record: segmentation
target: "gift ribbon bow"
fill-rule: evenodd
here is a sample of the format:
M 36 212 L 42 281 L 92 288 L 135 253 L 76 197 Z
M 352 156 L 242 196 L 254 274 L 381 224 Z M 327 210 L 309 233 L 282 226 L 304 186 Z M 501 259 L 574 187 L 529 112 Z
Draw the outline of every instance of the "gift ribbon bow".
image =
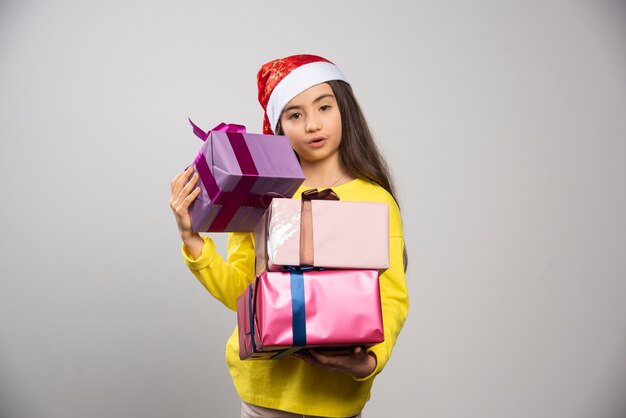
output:
M 332 189 L 328 188 L 320 191 L 317 189 L 309 189 L 302 192 L 301 196 L 303 201 L 320 200 L 335 200 L 337 201 L 341 199 L 339 197 Z
M 250 193 L 259 175 L 254 161 L 243 136 L 246 130 L 244 125 L 220 123 L 206 133 L 189 119 L 195 135 L 205 142 L 213 131 L 219 131 L 226 132 L 227 138 L 233 150 L 243 176 L 231 192 L 221 190 L 201 149 L 193 163 L 212 204 L 222 205 L 222 207 L 209 227 L 209 231 L 214 232 L 224 231 L 236 213 L 240 206 L 263 208 L 266 206 L 259 195 L 254 195 Z
M 192 126 L 194 134 L 203 141 L 206 141 L 210 135 L 211 131 L 219 131 L 241 133 L 246 133 L 246 128 L 244 125 L 221 123 L 216 126 L 209 131 L 205 132 L 195 124 L 193 122 L 189 117 L 188 120 Z
M 301 221 L 300 230 L 300 265 L 314 265 L 313 223 L 312 214 L 312 200 L 340 200 L 339 197 L 332 189 L 328 188 L 320 191 L 317 189 L 311 189 L 303 191 L 301 196 L 302 198 Z

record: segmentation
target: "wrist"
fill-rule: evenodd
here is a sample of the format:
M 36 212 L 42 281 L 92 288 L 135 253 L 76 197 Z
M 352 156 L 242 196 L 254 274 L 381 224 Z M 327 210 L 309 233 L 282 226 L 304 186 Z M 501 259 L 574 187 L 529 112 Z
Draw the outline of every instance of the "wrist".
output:
M 186 231 L 181 231 L 180 235 L 183 242 L 187 243 L 188 242 L 193 241 L 197 241 L 198 239 L 202 239 L 199 233 L 194 231 L 188 230 Z
M 188 233 L 181 233 L 181 236 L 184 246 L 193 259 L 197 259 L 201 255 L 204 244 L 204 241 L 200 234 L 196 232 L 190 232 Z

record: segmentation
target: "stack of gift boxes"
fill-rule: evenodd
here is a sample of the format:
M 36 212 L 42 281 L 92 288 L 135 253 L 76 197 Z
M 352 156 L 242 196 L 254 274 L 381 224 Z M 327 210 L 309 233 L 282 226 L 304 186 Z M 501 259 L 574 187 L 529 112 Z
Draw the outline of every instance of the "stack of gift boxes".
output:
M 273 199 L 264 216 L 254 232 L 257 276 L 237 302 L 240 350 L 240 358 L 280 358 L 305 347 L 339 349 L 356 345 L 368 346 L 384 340 L 378 275 L 379 270 L 389 268 L 388 229 L 388 206 L 384 203 L 339 201 L 330 188 L 322 191 L 310 190 L 304 192 L 301 199 Z
M 237 318 L 241 359 L 278 359 L 304 348 L 314 347 L 332 353 L 358 345 L 367 347 L 384 340 L 379 283 L 379 271 L 389 268 L 388 207 L 386 203 L 340 201 L 332 190 L 306 190 L 299 199 L 290 199 L 305 179 L 287 138 L 283 136 L 248 134 L 242 126 L 223 124 L 206 133 L 193 124 L 195 134 L 205 142 L 193 165 L 200 176 L 201 193 L 189 208 L 194 230 L 201 232 L 254 232 L 256 277 L 237 300 Z

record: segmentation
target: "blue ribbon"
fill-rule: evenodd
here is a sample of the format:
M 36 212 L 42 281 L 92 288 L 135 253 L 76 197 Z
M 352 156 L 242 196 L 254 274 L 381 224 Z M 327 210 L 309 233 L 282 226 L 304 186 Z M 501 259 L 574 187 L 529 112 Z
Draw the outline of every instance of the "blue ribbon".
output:
M 291 292 L 292 304 L 292 322 L 293 346 L 302 346 L 306 345 L 306 311 L 304 289 L 303 273 L 311 271 L 321 271 L 326 269 L 322 267 L 317 267 L 306 265 L 298 266 L 283 266 L 283 271 L 290 273 Z
M 294 346 L 302 346 L 306 345 L 306 315 L 304 293 L 303 271 L 294 269 L 290 271 L 290 272 L 292 307 L 292 321 L 293 343 Z

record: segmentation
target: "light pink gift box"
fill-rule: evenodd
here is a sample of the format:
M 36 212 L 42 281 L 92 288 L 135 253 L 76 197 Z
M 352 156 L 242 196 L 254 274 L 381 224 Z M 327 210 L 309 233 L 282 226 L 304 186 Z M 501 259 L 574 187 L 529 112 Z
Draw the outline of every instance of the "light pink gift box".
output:
M 389 265 L 389 243 L 388 204 L 376 202 L 360 202 L 321 200 L 311 200 L 312 220 L 313 266 L 328 268 L 367 269 L 387 269 Z M 257 274 L 263 271 L 282 271 L 284 266 L 301 266 L 301 216 L 302 200 L 274 198 L 263 218 L 255 227 L 256 269 Z
M 302 272 L 267 272 L 260 274 L 239 298 L 237 304 L 237 313 L 240 353 L 240 358 L 271 358 L 278 359 L 305 347 L 334 348 L 360 345 L 368 347 L 384 340 L 379 284 L 378 270 L 315 270 Z

